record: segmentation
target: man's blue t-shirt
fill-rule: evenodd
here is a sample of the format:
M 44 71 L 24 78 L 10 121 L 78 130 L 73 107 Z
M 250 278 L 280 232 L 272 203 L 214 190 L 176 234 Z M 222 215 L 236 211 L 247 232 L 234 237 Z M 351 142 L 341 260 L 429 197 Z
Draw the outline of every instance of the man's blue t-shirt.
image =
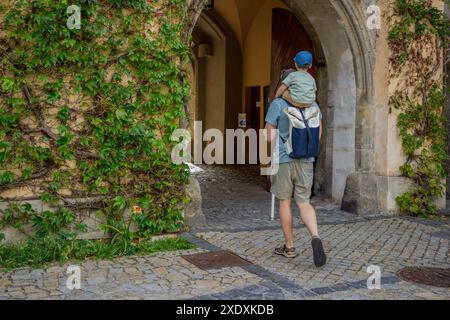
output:
M 289 120 L 287 116 L 283 111 L 286 108 L 291 107 L 291 105 L 283 99 L 279 98 L 273 101 L 270 106 L 266 117 L 265 121 L 273 126 L 279 130 L 279 164 L 288 163 L 296 160 L 290 157 L 289 157 L 285 149 L 283 141 L 287 141 L 289 137 Z M 315 158 L 304 159 L 309 162 L 315 162 Z M 312 105 L 318 107 L 315 101 Z

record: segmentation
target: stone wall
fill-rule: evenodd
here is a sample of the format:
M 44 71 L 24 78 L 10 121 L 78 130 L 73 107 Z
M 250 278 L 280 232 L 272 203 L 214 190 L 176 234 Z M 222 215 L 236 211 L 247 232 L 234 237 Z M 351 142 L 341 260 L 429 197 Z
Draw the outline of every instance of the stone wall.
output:
M 405 156 L 403 152 L 402 143 L 398 133 L 397 118 L 399 111 L 392 109 L 389 105 L 389 97 L 394 94 L 399 84 L 404 86 L 406 90 L 410 90 L 410 87 L 405 86 L 406 81 L 409 77 L 409 73 L 397 74 L 393 74 L 389 67 L 389 58 L 391 54 L 387 39 L 390 26 L 387 20 L 389 10 L 389 6 L 392 0 L 380 2 L 381 10 L 384 14 L 382 16 L 382 26 L 378 33 L 377 44 L 377 53 L 376 66 L 374 75 L 375 105 L 375 173 L 377 177 L 377 200 L 380 211 L 392 214 L 398 214 L 399 209 L 395 201 L 396 197 L 408 191 L 412 187 L 409 181 L 401 176 L 400 167 L 405 161 Z M 445 197 L 436 201 L 439 208 L 445 207 Z M 442 72 L 438 72 L 435 76 L 435 80 L 442 81 Z M 443 1 L 436 1 L 436 5 L 440 8 L 443 8 Z M 430 52 L 434 50 L 434 42 L 427 47 Z M 435 56 L 430 54 L 431 57 Z
M 199 182 L 193 177 L 191 177 L 188 185 L 185 186 L 186 194 L 191 200 L 185 207 L 183 213 L 187 227 L 202 227 L 206 225 L 206 219 L 202 210 L 202 197 Z M 95 210 L 84 210 L 77 213 L 77 222 L 85 224 L 87 228 L 86 232 L 79 234 L 78 239 L 92 240 L 99 239 L 108 239 L 111 237 L 109 233 L 102 230 L 102 226 L 106 223 L 104 217 L 98 215 Z M 33 233 L 33 227 L 29 224 L 23 226 L 21 231 L 15 228 L 8 226 L 4 228 L 0 228 L 0 233 L 4 234 L 5 238 L 0 244 L 9 243 L 17 243 Z M 34 210 L 41 212 L 47 210 L 52 210 L 51 206 L 44 204 L 39 200 L 30 200 L 26 203 L 30 203 Z M 125 220 L 130 221 L 132 213 L 130 208 L 125 211 Z M 72 199 L 73 203 L 82 203 L 93 199 Z M 0 210 L 5 210 L 8 205 L 0 202 Z M 130 227 L 131 231 L 136 231 L 136 226 L 132 223 Z

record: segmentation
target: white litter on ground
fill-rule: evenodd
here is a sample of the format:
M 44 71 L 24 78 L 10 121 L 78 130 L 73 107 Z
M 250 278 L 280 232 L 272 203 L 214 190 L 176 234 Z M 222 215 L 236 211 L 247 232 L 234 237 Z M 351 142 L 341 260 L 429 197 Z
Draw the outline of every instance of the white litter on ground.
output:
M 190 163 L 187 163 L 188 167 L 189 165 L 189 170 L 191 174 L 196 173 L 204 172 L 205 171 L 201 168 Z

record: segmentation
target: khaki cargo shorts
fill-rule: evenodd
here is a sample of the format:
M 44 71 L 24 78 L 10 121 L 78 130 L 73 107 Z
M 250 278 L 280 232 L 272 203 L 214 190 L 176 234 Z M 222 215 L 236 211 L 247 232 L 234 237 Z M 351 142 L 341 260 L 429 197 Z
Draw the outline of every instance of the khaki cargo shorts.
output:
M 272 194 L 274 194 L 277 199 L 282 200 L 291 199 L 293 195 L 297 203 L 309 203 L 311 198 L 314 170 L 314 163 L 303 160 L 296 160 L 291 162 L 280 164 L 279 169 L 276 175 L 272 176 Z

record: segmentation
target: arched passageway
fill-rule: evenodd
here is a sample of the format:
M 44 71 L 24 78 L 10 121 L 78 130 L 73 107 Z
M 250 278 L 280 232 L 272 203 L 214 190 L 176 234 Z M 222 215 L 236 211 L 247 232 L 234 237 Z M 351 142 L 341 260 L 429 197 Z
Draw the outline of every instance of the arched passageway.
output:
M 270 97 L 274 89 L 275 70 L 286 67 L 277 62 L 276 52 L 280 45 L 274 39 L 275 34 L 279 40 L 280 32 L 290 32 L 285 28 L 277 32 L 282 21 L 276 19 L 277 10 L 286 10 L 294 17 L 303 30 L 315 54 L 316 62 L 314 71 L 319 88 L 318 99 L 324 118 L 326 129 L 316 170 L 315 193 L 341 203 L 349 176 L 372 171 L 374 166 L 374 114 L 370 107 L 372 96 L 372 80 L 374 60 L 373 38 L 365 26 L 365 13 L 351 1 L 309 0 L 216 0 L 213 8 L 202 13 L 193 32 L 195 61 L 193 66 L 195 99 L 190 108 L 195 111 L 193 119 L 203 122 L 203 129 L 216 128 L 223 132 L 227 129 L 237 129 L 239 122 L 239 114 L 247 114 L 247 128 L 262 128 Z M 298 30 L 291 29 L 292 35 Z M 297 43 L 292 43 L 294 49 Z

